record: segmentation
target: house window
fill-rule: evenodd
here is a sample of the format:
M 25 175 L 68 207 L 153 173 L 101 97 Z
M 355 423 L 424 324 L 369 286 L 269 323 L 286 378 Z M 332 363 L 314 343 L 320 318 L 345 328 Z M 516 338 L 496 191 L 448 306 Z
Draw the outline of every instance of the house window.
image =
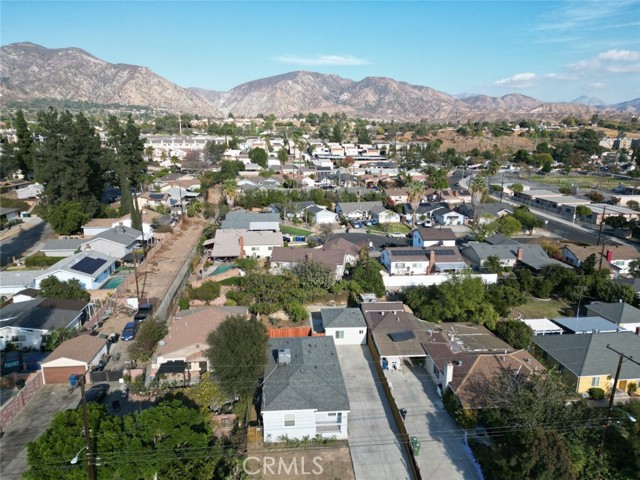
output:
M 600 377 L 592 377 L 591 386 L 594 387 L 598 387 L 600 383 Z
M 335 334 L 335 338 L 339 339 L 343 339 L 344 337 L 344 331 L 336 331 Z
M 405 263 L 397 263 L 396 266 L 398 268 L 405 268 Z
M 364 332 L 364 330 L 359 330 L 359 334 L 363 334 Z
M 287 427 L 295 427 L 295 414 L 284 414 L 284 426 Z
M 251 251 L 255 251 L 254 252 L 259 250 L 259 247 L 251 247 Z

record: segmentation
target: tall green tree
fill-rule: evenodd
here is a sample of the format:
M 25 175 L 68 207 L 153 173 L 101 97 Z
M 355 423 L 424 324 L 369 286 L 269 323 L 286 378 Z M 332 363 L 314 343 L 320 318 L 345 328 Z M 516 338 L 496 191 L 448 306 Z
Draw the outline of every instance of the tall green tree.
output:
M 77 279 L 71 279 L 67 281 L 60 281 L 56 276 L 50 276 L 41 281 L 38 296 L 43 297 L 81 300 L 89 302 L 90 298 L 90 294 L 85 290 Z
M 4 172 L 11 172 L 20 171 L 25 178 L 33 171 L 33 162 L 35 150 L 34 146 L 33 135 L 27 123 L 22 110 L 17 110 L 14 125 L 16 132 L 16 142 L 3 144 L 3 168 Z
M 248 320 L 242 316 L 230 316 L 217 329 L 209 333 L 207 340 L 210 347 L 207 353 L 217 379 L 225 391 L 231 395 L 237 395 L 246 399 L 251 399 L 258 385 L 258 380 L 263 374 L 267 359 L 266 347 L 268 339 L 266 329 L 263 324 L 255 320 Z

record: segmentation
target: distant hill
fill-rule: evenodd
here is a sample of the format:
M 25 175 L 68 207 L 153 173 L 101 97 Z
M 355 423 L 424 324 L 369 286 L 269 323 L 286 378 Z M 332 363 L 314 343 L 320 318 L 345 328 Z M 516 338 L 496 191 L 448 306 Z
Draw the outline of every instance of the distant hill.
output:
M 158 108 L 174 111 L 191 112 L 217 116 L 221 114 L 211 103 L 159 76 L 147 68 L 133 65 L 108 63 L 78 48 L 49 49 L 32 43 L 18 43 L 0 47 L 0 90 L 4 102 L 19 101 L 31 101 L 39 99 L 68 100 L 108 105 L 114 104 Z
M 304 71 L 297 71 L 256 80 L 239 85 L 226 92 L 220 92 L 193 87 L 185 89 L 140 66 L 108 63 L 78 48 L 50 49 L 30 43 L 18 43 L 0 47 L 0 92 L 5 103 L 14 101 L 31 102 L 40 105 L 45 101 L 64 101 L 85 104 L 141 106 L 220 118 L 229 115 L 253 117 L 259 114 L 274 114 L 280 118 L 302 113 L 343 112 L 350 116 L 379 119 L 414 120 L 424 119 L 435 122 L 533 118 L 541 120 L 559 120 L 567 116 L 589 117 L 595 113 L 605 116 L 630 116 L 640 112 L 638 99 L 612 106 L 594 108 L 581 97 L 574 103 L 548 103 L 520 94 L 511 94 L 500 97 L 464 94 L 457 97 L 425 86 L 415 85 L 385 77 L 369 77 L 356 81 L 333 75 Z
M 603 106 L 607 103 L 598 98 L 585 96 L 584 95 L 577 98 L 569 103 L 586 105 L 595 107 L 599 106 Z

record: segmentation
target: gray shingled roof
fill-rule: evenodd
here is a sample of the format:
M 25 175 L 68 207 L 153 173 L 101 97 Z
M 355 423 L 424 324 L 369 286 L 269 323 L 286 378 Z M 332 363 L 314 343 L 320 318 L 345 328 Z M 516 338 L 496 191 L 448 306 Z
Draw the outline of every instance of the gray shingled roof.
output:
M 275 338 L 270 340 L 267 349 L 268 360 L 265 369 L 263 391 L 263 411 L 300 410 L 316 410 L 324 412 L 346 411 L 350 410 L 348 397 L 333 337 L 299 337 L 297 338 Z M 291 349 L 291 363 L 285 366 L 277 366 L 277 353 L 279 349 Z
M 82 244 L 87 241 L 84 239 L 64 238 L 62 239 L 52 239 L 47 241 L 42 249 L 44 251 L 67 250 L 75 250 L 79 249 Z
M 74 300 L 39 298 L 22 302 L 9 304 L 0 310 L 0 318 L 2 321 L 2 326 L 12 326 L 22 328 L 48 330 L 56 328 L 65 328 L 86 308 L 88 302 Z
M 620 325 L 631 323 L 636 323 L 640 322 L 640 309 L 626 303 L 615 302 L 617 303 L 594 302 L 585 307 L 591 312 L 597 315 L 601 316 L 614 323 Z
M 274 223 L 279 225 L 280 221 L 280 217 L 278 213 L 257 213 L 242 211 L 232 211 L 227 214 L 225 220 L 222 221 L 220 228 L 227 229 L 251 229 L 251 223 Z
M 134 243 L 139 239 L 141 239 L 142 233 L 141 231 L 125 226 L 117 226 L 106 230 L 92 237 L 83 243 L 89 243 L 96 239 L 105 239 L 121 245 L 128 246 Z
M 577 376 L 614 375 L 619 359 L 619 355 L 607 348 L 607 345 L 626 354 L 636 356 L 640 349 L 640 337 L 631 332 L 619 332 L 617 333 L 577 334 L 555 335 L 539 335 L 533 337 L 532 341 L 557 361 Z M 640 365 L 628 361 L 623 363 L 620 379 L 635 379 L 640 378 Z
M 321 310 L 322 322 L 325 329 L 328 328 L 366 328 L 366 323 L 362 314 L 359 308 L 323 308 Z
M 550 319 L 555 323 L 567 331 L 580 334 L 582 333 L 607 332 L 615 332 L 619 330 L 619 326 L 600 316 L 590 316 L 586 317 L 561 317 Z

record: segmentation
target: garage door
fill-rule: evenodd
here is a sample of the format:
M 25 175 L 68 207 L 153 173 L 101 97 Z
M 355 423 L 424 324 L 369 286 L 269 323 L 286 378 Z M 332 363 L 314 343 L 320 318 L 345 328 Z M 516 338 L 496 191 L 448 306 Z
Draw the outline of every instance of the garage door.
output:
M 79 366 L 72 366 L 70 367 L 43 367 L 43 371 L 44 381 L 45 384 L 69 384 L 69 379 L 70 375 L 75 374 L 83 375 L 85 371 L 83 367 Z

